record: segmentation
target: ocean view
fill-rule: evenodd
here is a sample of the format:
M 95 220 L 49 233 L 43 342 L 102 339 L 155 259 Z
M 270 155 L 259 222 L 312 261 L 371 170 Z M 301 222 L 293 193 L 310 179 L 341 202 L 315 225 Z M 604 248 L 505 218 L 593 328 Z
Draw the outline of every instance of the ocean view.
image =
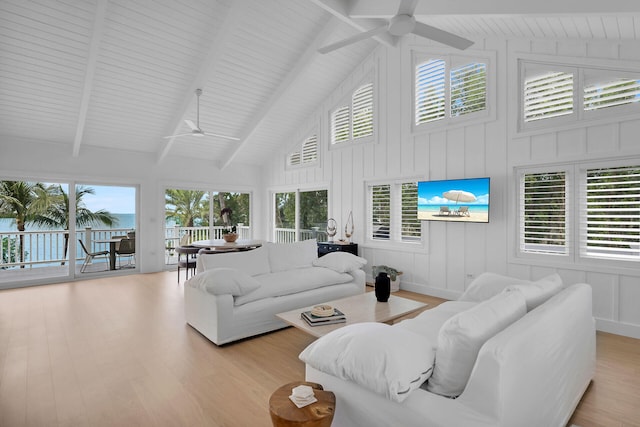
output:
M 118 220 L 118 224 L 110 227 L 100 224 L 93 225 L 92 228 L 99 229 L 135 229 L 135 214 L 131 213 L 126 213 L 122 214 L 113 214 Z M 0 232 L 13 231 L 17 231 L 17 228 L 15 224 L 15 220 L 10 218 L 0 218 Z M 27 224 L 24 231 L 36 231 L 43 230 L 43 228 Z

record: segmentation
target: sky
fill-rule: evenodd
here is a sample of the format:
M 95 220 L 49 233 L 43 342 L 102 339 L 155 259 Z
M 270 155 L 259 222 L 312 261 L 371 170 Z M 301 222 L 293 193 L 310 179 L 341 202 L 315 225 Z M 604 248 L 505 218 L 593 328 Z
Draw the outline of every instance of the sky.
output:
M 443 180 L 435 181 L 427 181 L 419 182 L 418 187 L 418 203 L 422 205 L 427 204 L 445 204 L 456 203 L 443 197 L 443 193 L 452 190 L 460 190 L 472 193 L 478 199 L 472 204 L 488 204 L 489 198 L 489 178 L 477 178 L 475 179 Z M 465 204 L 471 204 L 466 201 Z
M 135 207 L 136 197 L 135 195 L 136 189 L 133 187 L 99 186 L 95 185 L 85 185 L 95 190 L 95 195 L 87 194 L 82 199 L 88 209 L 94 211 L 104 209 L 114 214 L 131 213 L 135 213 Z

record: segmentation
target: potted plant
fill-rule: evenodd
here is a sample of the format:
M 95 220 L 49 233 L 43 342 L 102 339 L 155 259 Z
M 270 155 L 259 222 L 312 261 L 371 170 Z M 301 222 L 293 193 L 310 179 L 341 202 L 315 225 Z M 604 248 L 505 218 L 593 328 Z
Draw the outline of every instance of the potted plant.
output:
M 372 266 L 372 271 L 374 279 L 378 276 L 378 274 L 382 272 L 386 273 L 389 277 L 391 282 L 391 292 L 397 292 L 400 288 L 400 276 L 404 273 L 392 267 L 384 265 L 378 265 L 376 266 Z
M 232 209 L 226 207 L 221 210 L 221 217 L 225 226 L 222 230 L 222 235 L 223 239 L 227 242 L 235 242 L 238 237 L 237 232 L 237 228 L 235 225 L 231 225 L 231 219 Z

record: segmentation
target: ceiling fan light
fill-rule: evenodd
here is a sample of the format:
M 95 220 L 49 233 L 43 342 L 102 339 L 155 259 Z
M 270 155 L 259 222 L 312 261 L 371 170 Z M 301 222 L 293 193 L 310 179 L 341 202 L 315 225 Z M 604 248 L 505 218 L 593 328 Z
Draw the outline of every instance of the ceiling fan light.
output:
M 403 36 L 413 31 L 415 27 L 415 20 L 414 16 L 401 14 L 395 16 L 391 18 L 389 22 L 388 31 L 391 35 L 398 36 Z

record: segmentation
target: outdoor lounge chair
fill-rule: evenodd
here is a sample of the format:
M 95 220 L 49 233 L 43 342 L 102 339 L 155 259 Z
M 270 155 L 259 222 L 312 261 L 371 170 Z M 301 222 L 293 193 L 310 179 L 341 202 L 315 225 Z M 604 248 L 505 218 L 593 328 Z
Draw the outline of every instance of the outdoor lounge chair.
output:
M 437 214 L 441 216 L 444 215 L 450 215 L 451 213 L 451 212 L 447 206 L 440 206 L 439 214 Z
M 469 207 L 467 206 L 462 206 L 456 211 L 456 215 L 461 216 L 470 216 L 469 209 Z

